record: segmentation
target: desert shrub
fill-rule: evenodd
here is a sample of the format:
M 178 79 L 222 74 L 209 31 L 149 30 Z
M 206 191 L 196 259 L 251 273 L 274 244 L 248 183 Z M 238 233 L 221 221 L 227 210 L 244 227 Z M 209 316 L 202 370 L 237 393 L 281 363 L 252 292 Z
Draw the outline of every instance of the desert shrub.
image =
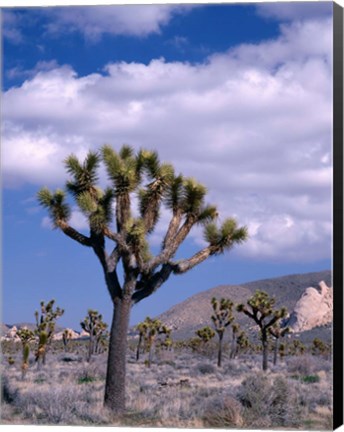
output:
M 246 378 L 239 389 L 237 395 L 238 399 L 245 408 L 243 415 L 248 425 L 255 427 L 297 426 L 300 422 L 301 412 L 299 406 L 300 401 L 295 387 L 287 380 L 281 377 L 277 377 L 274 381 L 265 375 L 259 374 L 253 375 Z
M 202 375 L 215 373 L 216 369 L 215 366 L 209 363 L 202 363 L 197 365 L 197 371 L 202 374 Z
M 3 375 L 1 378 L 1 393 L 2 395 L 1 400 L 9 404 L 10 404 L 14 403 L 18 396 L 18 391 L 11 384 L 9 380 L 7 375 Z
M 205 427 L 213 428 L 242 427 L 243 425 L 243 419 L 241 414 L 242 408 L 240 404 L 237 400 L 230 396 L 227 396 L 222 399 L 217 398 L 209 402 L 205 408 L 204 413 L 202 419 Z
M 309 384 L 314 383 L 318 383 L 320 381 L 320 377 L 317 375 L 304 375 L 306 376 L 301 376 L 300 379 L 303 382 Z
M 317 362 L 315 358 L 308 355 L 303 355 L 305 356 L 299 356 L 288 359 L 287 364 L 287 368 L 288 372 L 293 373 L 297 373 L 301 375 L 308 375 L 312 374 L 315 370 L 317 365 Z
M 224 375 L 237 376 L 239 376 L 244 373 L 248 371 L 248 369 L 249 369 L 247 365 L 240 361 L 234 360 L 235 361 L 231 360 L 225 365 L 223 372 Z

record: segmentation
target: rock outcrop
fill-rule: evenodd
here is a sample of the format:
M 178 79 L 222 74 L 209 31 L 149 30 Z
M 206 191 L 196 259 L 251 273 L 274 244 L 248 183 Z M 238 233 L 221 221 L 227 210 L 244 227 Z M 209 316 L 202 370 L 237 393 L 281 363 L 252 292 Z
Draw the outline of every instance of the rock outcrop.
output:
M 287 324 L 293 332 L 300 332 L 308 330 L 318 326 L 322 326 L 331 323 L 333 319 L 333 288 L 327 286 L 325 282 L 321 281 L 319 284 L 319 290 L 312 287 L 307 288 L 296 304 L 294 309 L 290 316 Z

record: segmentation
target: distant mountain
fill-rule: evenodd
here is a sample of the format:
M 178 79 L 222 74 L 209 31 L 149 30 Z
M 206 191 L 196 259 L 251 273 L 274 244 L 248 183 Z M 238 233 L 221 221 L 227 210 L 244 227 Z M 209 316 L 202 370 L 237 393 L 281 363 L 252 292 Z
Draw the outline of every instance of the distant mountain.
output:
M 210 301 L 213 296 L 219 298 L 224 297 L 229 298 L 236 304 L 245 302 L 257 289 L 265 291 L 276 299 L 276 308 L 282 307 L 286 307 L 291 315 L 295 306 L 307 287 L 318 287 L 319 281 L 324 281 L 327 285 L 331 286 L 331 271 L 327 270 L 325 271 L 302 274 L 289 275 L 281 277 L 256 281 L 238 285 L 223 285 L 201 292 L 174 306 L 162 314 L 158 316 L 160 320 L 173 329 L 173 335 L 175 339 L 181 339 L 193 337 L 196 330 L 207 325 L 211 325 L 211 319 L 212 309 Z M 242 327 L 246 328 L 252 326 L 252 322 L 243 314 L 235 313 L 238 321 Z M 329 328 L 326 332 L 330 332 Z

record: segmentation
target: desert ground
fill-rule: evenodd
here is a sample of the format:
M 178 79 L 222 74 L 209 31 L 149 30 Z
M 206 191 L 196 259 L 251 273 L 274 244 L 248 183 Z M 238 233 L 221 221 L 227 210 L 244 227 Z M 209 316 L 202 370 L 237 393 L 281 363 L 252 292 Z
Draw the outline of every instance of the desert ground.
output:
M 212 341 L 202 349 L 193 349 L 187 344 L 174 344 L 173 349 L 156 349 L 151 366 L 147 368 L 147 354 L 143 353 L 136 362 L 136 340 L 131 340 L 127 360 L 127 412 L 121 420 L 116 419 L 102 406 L 107 358 L 106 348 L 103 353 L 95 355 L 87 362 L 87 342 L 71 341 L 66 352 L 60 343 L 56 342 L 50 347 L 45 365 L 39 369 L 35 363 L 33 353 L 30 354 L 30 366 L 23 378 L 21 368 L 21 351 L 19 343 L 3 343 L 1 372 L 2 380 L 1 424 L 97 425 L 199 428 L 252 428 L 305 429 L 328 430 L 332 428 L 332 363 L 328 355 L 314 355 L 308 350 L 301 355 L 286 355 L 280 358 L 275 366 L 269 361 L 269 370 L 264 373 L 261 369 L 261 354 L 252 350 L 238 355 L 236 359 L 229 359 L 229 347 L 225 345 L 222 368 L 216 365 L 216 343 Z

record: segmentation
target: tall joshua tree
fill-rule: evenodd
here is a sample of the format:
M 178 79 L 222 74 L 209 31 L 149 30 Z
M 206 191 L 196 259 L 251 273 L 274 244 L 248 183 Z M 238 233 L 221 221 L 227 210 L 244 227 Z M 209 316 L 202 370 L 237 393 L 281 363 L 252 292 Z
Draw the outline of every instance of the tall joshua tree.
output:
M 174 174 L 173 166 L 160 162 L 157 153 L 152 151 L 142 150 L 135 153 L 131 147 L 123 146 L 118 153 L 106 144 L 99 153 L 89 152 L 84 161 L 80 162 L 73 154 L 65 160 L 66 170 L 71 177 L 66 186 L 78 206 L 88 219 L 89 227 L 89 235 L 84 235 L 72 227 L 69 222 L 71 211 L 66 199 L 65 192 L 59 189 L 54 193 L 45 188 L 41 189 L 38 195 L 39 202 L 48 210 L 55 228 L 59 229 L 67 236 L 95 253 L 103 269 L 105 280 L 113 305 L 113 318 L 111 326 L 104 403 L 117 414 L 121 414 L 125 409 L 125 379 L 128 323 L 132 306 L 153 294 L 172 274 L 176 275 L 185 273 L 211 256 L 222 253 L 236 244 L 243 242 L 247 237 L 247 227 L 239 227 L 234 219 L 226 219 L 219 228 L 214 222 L 217 215 L 216 206 L 205 204 L 206 188 L 193 179 Z M 174 258 L 177 251 L 195 225 L 204 225 L 207 246 L 190 257 L 176 261 Z M 161 250 L 156 256 L 152 256 L 149 249 L 148 236 L 153 232 L 159 218 L 160 209 L 162 204 L 170 210 L 171 218 L 165 234 L 162 238 Z M 97 185 L 98 178 L 97 171 L 102 160 L 104 164 L 111 185 L 102 191 Z M 132 197 L 135 193 L 138 197 L 139 205 L 139 215 L 135 217 L 132 211 Z M 123 284 L 118 277 L 118 267 L 120 263 L 123 271 Z
M 233 303 L 230 299 L 221 298 L 219 302 L 214 296 L 211 301 L 214 313 L 211 317 L 215 328 L 215 330 L 219 337 L 218 358 L 217 366 L 221 368 L 222 360 L 222 345 L 224 333 L 227 327 L 231 324 L 235 317 L 232 314 Z
M 282 318 L 286 316 L 287 312 L 285 308 L 282 308 L 278 310 L 274 310 L 273 308 L 275 304 L 275 299 L 271 297 L 264 291 L 257 290 L 253 296 L 247 300 L 247 305 L 241 304 L 237 306 L 237 311 L 242 312 L 254 321 L 259 326 L 262 346 L 263 360 L 262 367 L 265 372 L 268 367 L 268 343 L 269 329 Z

